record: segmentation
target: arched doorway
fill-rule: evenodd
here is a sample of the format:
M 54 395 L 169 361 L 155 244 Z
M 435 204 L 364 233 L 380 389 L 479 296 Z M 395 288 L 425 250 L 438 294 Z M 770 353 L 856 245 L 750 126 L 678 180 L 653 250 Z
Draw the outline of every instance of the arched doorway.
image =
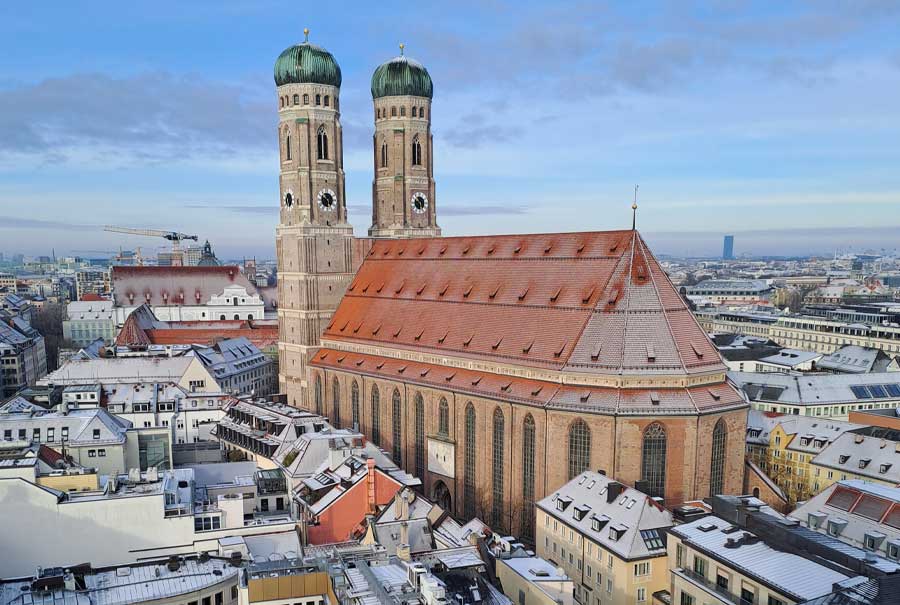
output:
M 450 491 L 446 485 L 442 480 L 437 480 L 433 487 L 432 494 L 432 501 L 433 501 L 446 511 L 451 512 L 452 510 L 451 506 L 452 502 Z

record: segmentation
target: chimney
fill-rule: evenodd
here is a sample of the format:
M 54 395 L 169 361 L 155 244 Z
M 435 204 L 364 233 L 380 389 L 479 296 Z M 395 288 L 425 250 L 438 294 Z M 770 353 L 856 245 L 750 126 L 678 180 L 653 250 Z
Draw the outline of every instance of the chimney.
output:
M 618 497 L 624 490 L 625 486 L 618 482 L 613 481 L 608 484 L 607 493 L 607 503 L 611 503 L 615 501 Z
M 372 513 L 377 512 L 376 492 L 375 483 L 375 463 L 374 459 L 370 458 L 366 460 L 367 470 L 366 482 L 367 484 L 367 499 L 368 511 Z

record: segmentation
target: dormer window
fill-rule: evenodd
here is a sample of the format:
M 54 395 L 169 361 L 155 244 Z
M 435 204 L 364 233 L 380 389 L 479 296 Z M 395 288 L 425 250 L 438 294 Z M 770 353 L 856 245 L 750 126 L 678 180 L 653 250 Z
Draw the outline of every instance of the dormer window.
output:
M 610 528 L 609 532 L 609 536 L 611 540 L 618 541 L 625 534 L 627 530 L 627 526 L 620 524 Z
M 586 505 L 579 505 L 573 509 L 573 515 L 574 519 L 579 521 L 583 519 L 590 510 L 590 507 Z
M 840 455 L 839 458 L 839 464 L 844 464 L 849 460 L 850 456 L 848 455 Z
M 888 463 L 885 463 L 880 465 L 879 469 L 879 473 L 884 474 L 891 468 L 892 464 Z
M 858 465 L 860 469 L 865 469 L 871 461 L 871 459 L 865 458 L 864 458 L 859 461 Z

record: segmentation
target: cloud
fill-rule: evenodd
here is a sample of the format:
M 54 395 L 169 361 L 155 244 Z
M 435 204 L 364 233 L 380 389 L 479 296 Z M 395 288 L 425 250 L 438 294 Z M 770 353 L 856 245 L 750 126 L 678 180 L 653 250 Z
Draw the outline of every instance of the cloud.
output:
M 176 75 L 165 72 L 153 72 L 122 78 L 93 73 L 83 73 L 0 89 L 0 152 L 66 157 L 92 149 L 98 154 L 125 155 L 135 160 L 174 160 L 210 154 L 232 155 L 251 150 L 267 150 L 275 144 L 272 133 L 277 119 L 270 99 L 260 100 L 249 87 L 214 81 L 195 75 Z
M 507 143 L 517 138 L 523 134 L 523 130 L 517 126 L 506 126 L 488 123 L 484 115 L 480 113 L 473 113 L 461 117 L 456 126 L 443 133 L 441 138 L 456 147 L 471 149 L 479 148 L 489 144 Z
M 38 219 L 32 219 L 9 216 L 0 216 L 0 229 L 11 229 L 9 230 L 24 229 L 56 230 L 69 231 L 95 231 L 101 228 L 99 225 L 93 225 L 75 224 L 62 221 L 58 221 Z
M 277 214 L 279 210 L 278 206 L 273 205 L 267 206 L 241 205 L 227 205 L 194 203 L 184 204 L 184 208 L 199 209 L 210 209 L 214 208 L 218 210 L 224 210 L 238 214 L 257 215 L 268 215 Z
M 447 205 L 439 206 L 438 211 L 438 216 L 473 216 L 496 215 L 522 215 L 530 212 L 530 207 L 518 205 L 494 204 L 482 204 L 480 205 Z

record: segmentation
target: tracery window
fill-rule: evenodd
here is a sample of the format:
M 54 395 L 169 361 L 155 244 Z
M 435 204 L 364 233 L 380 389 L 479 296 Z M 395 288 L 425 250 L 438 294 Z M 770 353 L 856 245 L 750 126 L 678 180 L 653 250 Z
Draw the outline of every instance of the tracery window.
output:
M 327 160 L 329 156 L 328 147 L 328 137 L 324 125 L 318 129 L 317 138 L 317 158 L 320 160 Z
M 401 398 L 399 390 L 395 389 L 392 398 L 392 457 L 394 461 L 398 466 L 402 466 L 401 456 L 402 452 L 401 431 L 402 413 Z
M 371 439 L 373 443 L 380 446 L 381 445 L 380 426 L 380 396 L 377 386 L 373 386 L 371 396 Z
M 655 497 L 664 497 L 665 488 L 667 437 L 664 427 L 659 423 L 653 423 L 644 430 L 642 449 L 642 471 L 641 476 L 648 486 L 648 495 Z
M 499 529 L 505 527 L 503 516 L 504 508 L 504 486 L 505 420 L 502 410 L 498 407 L 494 409 L 493 420 L 492 459 L 492 526 Z
M 335 428 L 340 428 L 341 424 L 340 411 L 340 385 L 337 377 L 334 377 L 332 385 L 333 413 L 332 421 Z
M 415 475 L 424 481 L 426 468 L 425 453 L 425 409 L 423 397 L 420 393 L 417 393 L 414 400 L 415 418 Z
M 531 414 L 527 414 L 523 422 L 523 455 L 522 459 L 523 477 L 523 506 L 522 533 L 525 538 L 534 538 L 534 468 L 535 446 L 535 423 Z
M 357 383 L 354 379 L 351 389 L 351 410 L 352 428 L 355 430 L 359 430 L 360 425 L 359 392 L 359 388 Z
M 716 424 L 713 432 L 710 475 L 710 496 L 718 495 L 723 493 L 726 450 L 727 430 L 727 426 L 724 419 L 720 418 Z
M 422 164 L 422 155 L 421 146 L 418 135 L 415 135 L 412 142 L 412 148 L 411 152 L 412 160 L 412 164 L 417 166 Z
M 323 396 L 321 375 L 317 374 L 316 378 L 315 389 L 315 409 L 317 414 L 322 414 L 323 408 L 322 398 Z
M 590 430 L 585 422 L 578 418 L 570 427 L 568 437 L 568 477 L 570 480 L 589 468 L 591 448 L 591 437 Z
M 449 436 L 449 406 L 446 398 L 442 397 L 439 404 L 439 424 L 438 433 L 443 436 Z
M 465 409 L 465 432 L 464 465 L 464 512 L 467 519 L 475 518 L 476 514 L 475 490 L 476 454 L 476 417 L 474 407 L 470 401 Z

